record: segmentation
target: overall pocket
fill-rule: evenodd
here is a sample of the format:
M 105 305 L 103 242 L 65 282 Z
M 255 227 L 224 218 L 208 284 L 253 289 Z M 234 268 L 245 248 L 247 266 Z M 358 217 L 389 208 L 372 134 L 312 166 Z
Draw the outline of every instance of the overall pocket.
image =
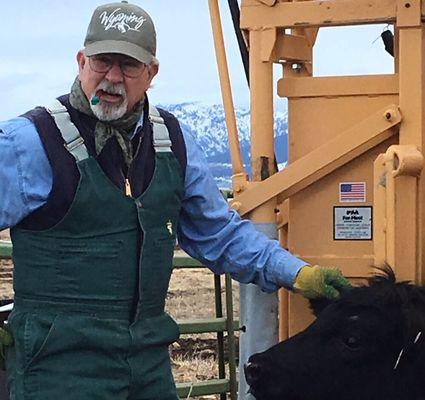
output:
M 51 340 L 54 336 L 56 331 L 58 315 L 47 314 L 37 314 L 22 312 L 12 313 L 8 322 L 10 330 L 14 338 L 15 368 L 17 373 L 23 373 L 44 356 Z
M 173 238 L 161 236 L 149 242 L 145 243 L 143 250 L 143 256 L 141 264 L 141 272 L 142 288 L 141 295 L 144 303 L 153 306 L 157 305 L 161 310 L 163 308 L 173 268 L 172 262 L 173 258 L 174 244 Z
M 57 249 L 59 259 L 55 267 L 56 271 L 55 280 L 55 295 L 59 295 L 80 301 L 96 299 L 103 300 L 113 300 L 117 297 L 120 297 L 128 295 L 126 288 L 127 271 L 123 272 L 120 262 L 120 257 L 123 245 L 123 241 L 112 239 L 110 240 L 94 238 L 84 239 L 75 239 L 60 243 Z

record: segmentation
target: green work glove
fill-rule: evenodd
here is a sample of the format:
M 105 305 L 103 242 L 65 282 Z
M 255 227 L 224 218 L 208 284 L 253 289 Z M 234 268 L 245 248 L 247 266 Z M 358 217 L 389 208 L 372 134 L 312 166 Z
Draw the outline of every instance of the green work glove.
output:
M 10 332 L 5 328 L 0 326 L 0 369 L 3 370 L 5 369 L 5 363 L 6 349 L 7 347 L 12 345 L 13 343 L 13 338 Z
M 324 298 L 334 299 L 338 298 L 341 290 L 348 289 L 352 287 L 348 280 L 346 279 L 338 269 L 327 268 L 316 265 L 314 266 L 304 266 L 299 272 L 295 280 L 293 287 L 295 291 L 300 293 L 305 297 L 309 299 L 321 298 L 326 297 Z

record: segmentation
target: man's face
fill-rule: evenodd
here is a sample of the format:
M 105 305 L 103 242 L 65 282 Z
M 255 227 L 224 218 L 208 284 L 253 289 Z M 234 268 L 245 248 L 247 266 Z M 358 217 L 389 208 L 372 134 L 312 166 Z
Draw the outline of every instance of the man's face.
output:
M 144 98 L 145 93 L 149 87 L 153 78 L 158 71 L 158 66 L 147 66 L 128 56 L 117 54 L 100 54 L 89 57 L 85 56 L 83 52 L 79 51 L 77 55 L 77 60 L 79 67 L 79 77 L 83 91 L 89 101 L 95 96 L 99 97 L 100 102 L 95 105 L 90 104 L 95 115 L 102 120 L 115 120 L 132 110 L 137 103 Z

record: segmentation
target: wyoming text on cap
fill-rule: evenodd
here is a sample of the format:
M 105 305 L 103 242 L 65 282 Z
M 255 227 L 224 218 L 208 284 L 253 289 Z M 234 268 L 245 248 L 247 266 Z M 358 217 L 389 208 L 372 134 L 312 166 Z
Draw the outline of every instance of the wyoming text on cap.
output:
M 123 2 L 117 2 L 103 5 L 96 8 L 90 22 L 84 44 L 85 48 L 84 53 L 88 56 L 105 53 L 114 53 L 123 54 L 134 58 L 141 62 L 147 64 L 151 63 L 156 54 L 156 34 L 154 25 L 150 16 L 141 7 Z

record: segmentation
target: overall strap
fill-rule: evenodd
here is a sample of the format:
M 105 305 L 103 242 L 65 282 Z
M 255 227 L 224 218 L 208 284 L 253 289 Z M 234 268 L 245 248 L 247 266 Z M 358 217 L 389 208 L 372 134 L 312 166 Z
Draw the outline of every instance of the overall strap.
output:
M 50 106 L 44 108 L 51 115 L 65 142 L 65 147 L 78 162 L 88 158 L 89 155 L 83 139 L 78 130 L 71 120 L 68 112 L 65 106 L 64 106 L 56 99 Z
M 149 107 L 149 119 L 152 124 L 153 128 L 153 143 L 155 152 L 171 152 L 171 141 L 169 135 L 168 129 L 165 124 L 164 119 L 160 116 L 159 112 L 156 107 L 150 104 Z

